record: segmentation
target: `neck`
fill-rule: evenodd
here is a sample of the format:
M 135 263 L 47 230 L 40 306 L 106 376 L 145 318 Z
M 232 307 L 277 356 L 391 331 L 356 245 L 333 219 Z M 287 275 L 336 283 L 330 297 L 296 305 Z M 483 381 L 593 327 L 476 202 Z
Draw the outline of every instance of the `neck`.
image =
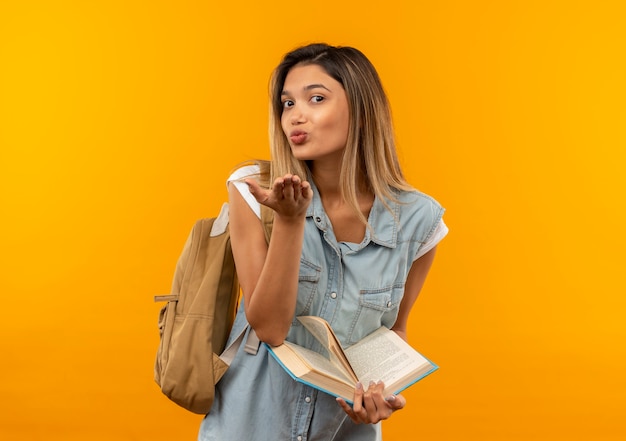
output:
M 340 198 L 341 194 L 340 183 L 340 164 L 334 164 L 326 163 L 322 164 L 315 162 L 310 164 L 311 174 L 317 188 L 320 194 L 323 198 L 332 198 L 330 199 Z
M 341 163 L 327 163 L 321 164 L 317 162 L 309 164 L 312 177 L 319 192 L 320 196 L 324 201 L 341 204 L 344 202 L 342 198 L 340 181 Z M 357 187 L 357 198 L 365 197 L 367 200 L 371 196 L 369 188 L 365 181 L 365 178 L 361 176 L 360 182 Z

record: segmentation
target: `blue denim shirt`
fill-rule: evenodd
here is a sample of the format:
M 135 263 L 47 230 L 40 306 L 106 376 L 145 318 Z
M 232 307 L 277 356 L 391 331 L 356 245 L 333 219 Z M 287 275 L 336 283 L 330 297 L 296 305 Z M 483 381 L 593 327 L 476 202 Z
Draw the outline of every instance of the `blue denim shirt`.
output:
M 295 317 L 302 315 L 316 315 L 328 320 L 343 346 L 348 347 L 382 325 L 391 327 L 396 320 L 408 273 L 419 250 L 433 232 L 445 211 L 434 199 L 420 192 L 398 192 L 399 203 L 389 201 L 390 211 L 376 197 L 368 219 L 372 228 L 367 230 L 361 243 L 337 242 L 330 222 L 324 210 L 317 190 L 311 180 L 314 196 L 307 212 L 300 268 L 297 305 L 293 323 L 286 339 L 309 347 L 314 343 Z M 294 381 L 267 352 L 262 344 L 257 355 L 249 355 L 241 349 L 228 370 L 216 387 L 216 397 L 211 411 L 202 422 L 199 435 L 200 441 L 257 440 L 330 441 L 381 440 L 381 425 L 355 425 L 331 396 Z M 241 304 L 231 336 L 236 336 L 248 324 Z

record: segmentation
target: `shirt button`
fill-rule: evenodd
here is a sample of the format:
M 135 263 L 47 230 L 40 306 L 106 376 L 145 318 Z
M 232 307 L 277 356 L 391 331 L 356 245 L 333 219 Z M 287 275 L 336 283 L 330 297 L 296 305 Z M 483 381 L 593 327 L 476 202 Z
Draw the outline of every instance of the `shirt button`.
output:
M 388 308 L 392 306 L 392 302 L 390 300 L 387 304 L 387 306 Z
M 307 403 L 310 403 L 311 402 L 311 398 L 307 396 L 305 399 L 306 404 Z
M 298 441 L 301 441 L 302 440 L 302 436 L 299 435 L 297 438 Z
M 332 299 L 336 299 L 337 295 L 337 293 L 336 292 L 332 292 L 330 295 L 330 296 Z
M 317 223 L 318 221 L 318 223 L 321 222 L 321 217 L 317 216 L 315 219 Z

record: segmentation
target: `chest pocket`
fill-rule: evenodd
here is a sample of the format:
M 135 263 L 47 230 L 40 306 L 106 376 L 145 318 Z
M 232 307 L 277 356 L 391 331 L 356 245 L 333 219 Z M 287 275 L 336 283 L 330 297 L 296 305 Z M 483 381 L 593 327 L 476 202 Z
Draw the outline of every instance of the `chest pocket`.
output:
M 306 260 L 300 259 L 300 265 L 298 287 L 298 292 L 296 308 L 296 316 L 305 315 L 309 315 L 312 303 L 317 292 L 318 285 L 320 278 L 322 268 Z
M 350 344 L 354 344 L 382 325 L 389 327 L 393 326 L 397 317 L 399 306 L 403 296 L 404 288 L 404 283 L 399 283 L 394 285 L 378 289 L 361 289 L 359 296 L 359 307 L 352 326 L 352 331 L 350 334 Z

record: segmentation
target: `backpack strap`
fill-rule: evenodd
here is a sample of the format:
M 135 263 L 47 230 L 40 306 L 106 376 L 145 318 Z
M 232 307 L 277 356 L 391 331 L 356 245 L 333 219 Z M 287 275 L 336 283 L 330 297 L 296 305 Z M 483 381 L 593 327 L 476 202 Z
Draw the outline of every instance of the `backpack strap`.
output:
M 223 360 L 227 365 L 230 365 L 236 354 L 244 338 L 245 333 L 249 326 L 248 324 L 244 328 L 233 342 L 220 354 L 219 358 Z
M 169 294 L 167 295 L 155 295 L 154 297 L 154 301 L 158 303 L 158 302 L 162 302 L 177 301 L 179 296 L 177 295 L 173 295 Z
M 252 355 L 256 355 L 260 346 L 260 342 L 254 330 L 247 324 L 240 332 L 235 340 L 220 354 L 219 358 L 228 365 L 230 365 L 245 338 L 246 341 L 244 348 L 245 352 Z M 246 338 L 246 332 L 249 328 L 249 332 Z
M 215 237 L 222 234 L 227 231 L 229 220 L 229 207 L 228 203 L 223 203 L 219 214 L 216 218 L 212 225 L 210 233 L 210 237 Z
M 254 355 L 258 352 L 259 344 L 260 346 L 260 341 L 254 330 L 255 329 L 250 328 L 250 331 L 248 335 L 244 349 L 248 354 Z

